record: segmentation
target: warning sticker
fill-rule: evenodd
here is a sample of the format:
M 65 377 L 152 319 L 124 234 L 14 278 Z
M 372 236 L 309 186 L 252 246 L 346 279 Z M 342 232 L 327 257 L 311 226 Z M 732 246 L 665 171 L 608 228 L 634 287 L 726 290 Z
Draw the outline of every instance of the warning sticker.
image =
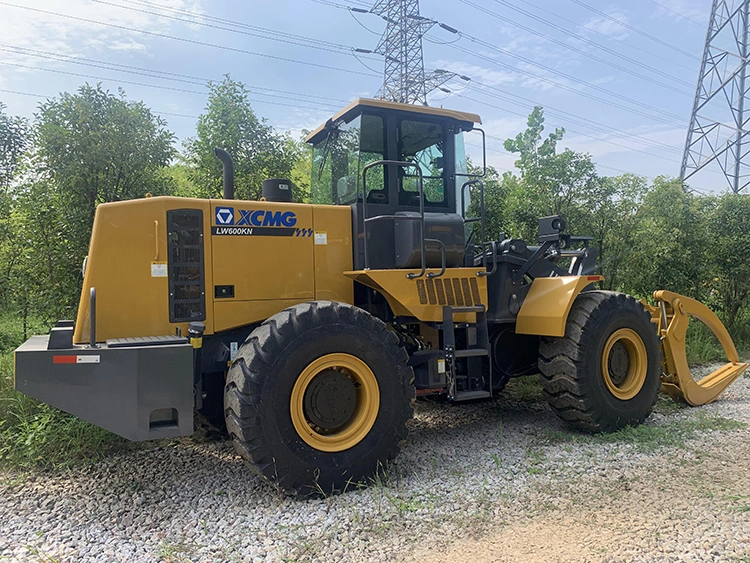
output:
M 100 364 L 100 355 L 55 355 L 53 358 L 53 364 Z
M 167 262 L 151 262 L 151 277 L 168 277 L 167 268 Z
M 314 244 L 317 245 L 327 245 L 327 232 L 317 231 L 315 231 L 314 236 Z
M 445 360 L 443 359 L 438 359 L 437 362 L 437 369 L 439 374 L 442 374 L 446 373 L 446 369 Z

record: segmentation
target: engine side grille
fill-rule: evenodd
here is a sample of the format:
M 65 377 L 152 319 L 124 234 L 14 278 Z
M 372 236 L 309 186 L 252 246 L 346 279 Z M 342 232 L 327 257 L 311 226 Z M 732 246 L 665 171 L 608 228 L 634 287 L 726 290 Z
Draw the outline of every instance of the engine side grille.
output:
M 203 211 L 194 209 L 167 210 L 168 248 L 168 273 L 170 322 L 205 321 L 205 288 L 203 238 Z
M 477 280 L 473 278 L 435 278 L 437 279 L 418 280 L 415 282 L 420 304 L 425 305 L 448 305 L 453 306 L 476 305 L 480 305 L 481 302 Z

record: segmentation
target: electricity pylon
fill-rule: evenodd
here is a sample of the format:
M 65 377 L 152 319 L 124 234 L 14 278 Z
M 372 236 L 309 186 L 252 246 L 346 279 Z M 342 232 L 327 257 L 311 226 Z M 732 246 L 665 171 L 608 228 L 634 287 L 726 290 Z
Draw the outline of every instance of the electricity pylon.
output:
M 680 173 L 682 179 L 686 180 L 713 163 L 717 163 L 732 190 L 737 194 L 750 184 L 748 155 L 750 148 L 748 142 L 750 114 L 748 95 L 750 84 L 747 80 L 749 46 L 750 0 L 713 0 L 712 8 L 692 113 Z
M 382 55 L 385 60 L 383 84 L 376 96 L 382 99 L 404 103 L 427 105 L 427 95 L 455 77 L 468 81 L 468 78 L 440 69 L 427 73 L 424 68 L 422 44 L 422 38 L 433 26 L 437 25 L 455 35 L 459 32 L 452 27 L 419 15 L 419 0 L 377 0 L 370 10 L 351 8 L 352 11 L 379 15 L 386 23 L 386 28 L 376 48 L 372 51 L 357 48 L 357 52 L 373 52 Z

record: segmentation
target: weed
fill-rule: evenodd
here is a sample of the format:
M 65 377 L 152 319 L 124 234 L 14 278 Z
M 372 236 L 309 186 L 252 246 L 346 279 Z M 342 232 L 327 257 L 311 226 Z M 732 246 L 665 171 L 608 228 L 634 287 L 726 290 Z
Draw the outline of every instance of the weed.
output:
M 644 424 L 633 427 L 629 426 L 611 433 L 587 434 L 570 430 L 548 430 L 541 435 L 542 443 L 551 444 L 559 444 L 563 443 L 583 445 L 588 444 L 629 444 L 641 451 L 652 451 L 660 447 L 684 447 L 686 440 L 692 437 L 697 433 L 711 431 L 729 431 L 747 427 L 744 422 L 715 415 L 708 415 L 702 412 L 698 412 L 695 417 L 691 417 L 668 421 L 664 424 Z M 677 410 L 683 410 L 678 405 Z
M 533 475 L 542 473 L 542 468 L 540 467 L 546 459 L 546 456 L 542 450 L 535 448 L 527 448 L 525 462 L 527 466 L 527 472 Z
M 495 468 L 499 470 L 501 467 L 501 463 L 500 459 L 498 455 L 493 453 L 491 456 L 494 463 L 495 464 Z
M 511 379 L 503 390 L 503 394 L 509 399 L 527 403 L 535 403 L 545 401 L 541 385 L 537 375 L 520 377 Z
M 665 394 L 661 393 L 657 396 L 657 400 L 653 410 L 656 413 L 664 415 L 672 414 L 687 408 L 687 403 L 676 402 L 672 398 Z
M 40 563 L 59 563 L 59 560 L 42 549 L 38 547 L 32 546 L 26 546 L 27 550 L 34 556 L 35 556 Z
M 645 424 L 634 427 L 627 427 L 610 434 L 597 434 L 592 437 L 595 442 L 602 443 L 620 443 L 631 444 L 641 451 L 650 451 L 663 446 L 685 447 L 685 441 L 697 433 L 709 431 L 726 431 L 744 428 L 746 423 L 716 415 L 708 415 L 698 412 L 696 416 L 679 420 L 675 420 L 663 425 L 653 425 Z
M 164 560 L 164 563 L 179 563 L 190 562 L 191 558 L 189 557 L 195 550 L 199 546 L 181 543 L 175 543 L 163 542 L 159 547 L 157 551 L 157 556 Z
M 391 494 L 388 489 L 384 489 L 384 495 L 391 505 L 397 510 L 398 514 L 402 516 L 407 513 L 414 512 L 426 507 L 425 503 L 416 499 L 411 497 L 407 498 L 401 498 L 400 496 Z

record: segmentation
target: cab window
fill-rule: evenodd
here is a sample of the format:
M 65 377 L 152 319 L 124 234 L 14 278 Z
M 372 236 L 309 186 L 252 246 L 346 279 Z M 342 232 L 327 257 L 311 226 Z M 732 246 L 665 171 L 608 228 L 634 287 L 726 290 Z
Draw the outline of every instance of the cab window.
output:
M 331 130 L 326 138 L 313 147 L 311 198 L 312 203 L 337 204 L 350 204 L 356 201 L 362 190 L 362 170 L 367 164 L 385 158 L 383 121 L 380 116 L 364 114 L 356 117 L 347 123 L 339 125 Z M 369 170 L 367 176 L 368 201 L 387 204 L 387 183 L 383 167 L 377 166 Z
M 423 177 L 425 200 L 426 205 L 439 205 L 445 202 L 445 133 L 443 125 L 426 121 L 402 120 L 400 124 L 398 139 L 398 148 L 399 160 L 413 163 L 419 166 Z M 400 181 L 399 186 L 399 204 L 419 206 L 419 194 L 418 175 L 414 167 L 399 170 Z

